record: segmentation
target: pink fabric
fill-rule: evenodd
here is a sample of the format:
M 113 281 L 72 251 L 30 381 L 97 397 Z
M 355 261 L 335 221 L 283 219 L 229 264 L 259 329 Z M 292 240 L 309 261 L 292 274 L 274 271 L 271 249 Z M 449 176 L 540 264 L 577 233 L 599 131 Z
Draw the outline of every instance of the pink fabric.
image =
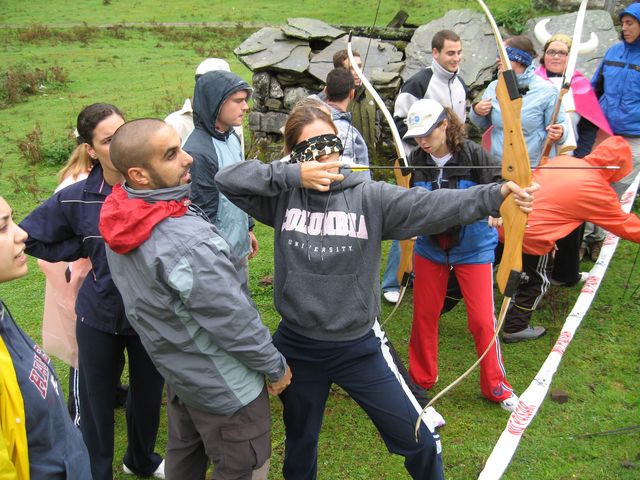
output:
M 42 344 L 44 349 L 49 355 L 53 355 L 74 368 L 78 368 L 78 360 L 76 336 L 76 320 L 75 305 L 78 291 L 88 273 L 92 267 L 89 259 L 79 259 L 71 263 L 64 262 L 54 263 L 38 260 L 38 265 L 46 277 L 45 288 L 45 296 L 42 331 Z M 68 177 L 56 188 L 56 192 L 76 182 L 83 180 L 88 176 L 88 171 L 75 177 Z M 67 283 L 67 268 L 71 273 Z
M 606 118 L 600 107 L 599 102 L 594 92 L 588 79 L 575 70 L 571 83 L 571 92 L 577 113 L 591 122 L 610 135 L 613 135 L 612 131 Z M 535 71 L 536 74 L 543 78 L 548 80 L 546 69 L 540 65 Z
M 92 266 L 88 259 L 80 259 L 70 264 L 64 262 L 54 263 L 38 260 L 38 264 L 46 277 L 44 310 L 42 332 L 43 347 L 47 354 L 55 356 L 72 367 L 78 368 L 78 358 L 76 336 L 76 320 L 75 305 L 78 291 L 87 274 L 91 271 Z M 66 282 L 67 268 L 71 270 L 70 282 Z

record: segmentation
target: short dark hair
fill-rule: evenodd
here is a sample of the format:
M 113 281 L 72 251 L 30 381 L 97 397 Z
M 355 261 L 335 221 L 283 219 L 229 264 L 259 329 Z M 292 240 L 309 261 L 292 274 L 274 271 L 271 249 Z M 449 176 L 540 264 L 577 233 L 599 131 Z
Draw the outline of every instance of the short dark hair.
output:
M 343 49 L 336 52 L 333 57 L 333 64 L 334 68 L 344 68 L 344 63 L 348 58 L 348 53 L 346 49 Z M 362 58 L 360 54 L 356 51 L 352 51 L 353 56 L 356 57 Z
M 436 49 L 439 53 L 444 46 L 445 39 L 446 40 L 457 42 L 461 41 L 459 35 L 454 32 L 450 30 L 442 30 L 437 32 L 436 32 L 432 38 L 431 45 L 432 49 Z
M 128 179 L 128 170 L 133 167 L 149 168 L 149 162 L 153 152 L 149 144 L 149 138 L 158 131 L 163 128 L 169 125 L 160 119 L 150 118 L 144 118 L 127 122 L 120 126 L 113 135 L 110 145 L 110 158 L 115 168 Z
M 353 76 L 350 71 L 341 67 L 339 68 L 335 68 L 328 73 L 326 81 L 326 86 L 327 100 L 332 101 L 341 101 L 347 98 L 351 91 L 355 89 L 355 84 Z

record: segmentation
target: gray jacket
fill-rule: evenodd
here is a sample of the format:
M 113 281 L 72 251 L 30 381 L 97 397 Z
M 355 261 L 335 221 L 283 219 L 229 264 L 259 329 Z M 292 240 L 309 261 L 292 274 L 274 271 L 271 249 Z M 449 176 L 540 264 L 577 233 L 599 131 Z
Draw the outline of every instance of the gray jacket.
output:
M 498 210 L 503 200 L 497 184 L 482 185 L 463 190 L 440 190 L 433 192 L 419 186 L 409 190 L 383 182 L 371 182 L 361 173 L 345 173 L 345 181 L 332 183 L 329 193 L 300 188 L 300 164 L 277 162 L 267 165 L 257 161 L 247 161 L 229 167 L 217 174 L 216 179 L 219 189 L 233 202 L 260 221 L 274 228 L 274 302 L 285 326 L 298 334 L 317 340 L 336 341 L 357 339 L 369 332 L 380 311 L 380 268 L 381 240 L 410 238 L 414 236 L 440 233 L 455 225 L 472 223 L 488 215 L 499 216 Z
M 107 247 L 107 257 L 113 279 L 122 296 L 128 318 L 159 371 L 185 404 L 207 412 L 229 415 L 254 400 L 264 387 L 265 376 L 272 380 L 280 379 L 285 373 L 286 361 L 273 345 L 269 330 L 262 324 L 258 311 L 238 273 L 239 261 L 215 227 L 191 209 L 182 216 L 166 218 L 155 225 L 146 240 L 140 235 L 139 245 L 122 255 Z M 132 199 L 142 199 L 149 204 L 188 197 L 189 189 L 187 185 L 168 189 L 139 191 L 123 187 L 129 198 L 117 201 L 110 197 L 104 207 L 117 223 L 111 232 L 100 228 L 108 246 L 113 240 L 136 215 L 131 213 L 136 207 Z

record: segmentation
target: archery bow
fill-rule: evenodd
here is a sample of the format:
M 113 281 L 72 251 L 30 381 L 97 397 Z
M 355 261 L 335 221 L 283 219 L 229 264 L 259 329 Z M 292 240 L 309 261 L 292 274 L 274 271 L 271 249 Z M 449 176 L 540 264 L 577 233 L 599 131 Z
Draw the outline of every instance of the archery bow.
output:
M 557 120 L 558 115 L 564 95 L 569 91 L 574 73 L 581 43 L 582 30 L 586 13 L 588 0 L 582 0 L 578 12 L 574 29 L 571 45 L 567 62 L 563 76 L 561 86 L 552 116 L 550 124 L 553 125 Z M 539 165 L 543 165 L 548 161 L 553 142 L 547 135 L 543 149 L 541 159 Z
M 502 163 L 502 177 L 507 181 L 511 180 L 523 188 L 531 184 L 531 171 L 528 153 L 521 126 L 522 97 L 518 90 L 517 77 L 510 64 L 500 32 L 488 8 L 482 0 L 477 0 L 488 19 L 495 37 L 502 66 L 502 71 L 499 75 L 496 91 L 496 96 L 500 107 L 504 128 L 504 143 Z M 471 367 L 439 393 L 429 402 L 417 419 L 415 427 L 415 434 L 417 439 L 422 416 L 435 402 L 469 375 L 480 363 L 494 344 L 504 321 L 512 296 L 519 285 L 522 273 L 522 243 L 528 216 L 516 205 L 513 193 L 505 198 L 500 210 L 504 226 L 504 250 L 496 278 L 500 293 L 504 296 L 494 335 L 485 350 Z
M 347 44 L 347 52 L 350 64 L 353 69 L 365 88 L 371 95 L 389 125 L 397 155 L 394 165 L 394 172 L 397 184 L 402 187 L 409 188 L 410 184 L 410 174 L 404 174 L 403 169 L 409 167 L 400 136 L 392 115 L 386 106 L 383 100 L 373 86 L 365 76 L 355 60 L 352 51 L 352 33 L 350 31 Z M 413 253 L 413 239 L 399 240 L 401 254 L 400 263 L 398 269 L 397 277 L 401 287 L 399 298 L 395 306 L 383 324 L 395 313 L 401 303 L 410 279 L 413 265 L 412 259 Z

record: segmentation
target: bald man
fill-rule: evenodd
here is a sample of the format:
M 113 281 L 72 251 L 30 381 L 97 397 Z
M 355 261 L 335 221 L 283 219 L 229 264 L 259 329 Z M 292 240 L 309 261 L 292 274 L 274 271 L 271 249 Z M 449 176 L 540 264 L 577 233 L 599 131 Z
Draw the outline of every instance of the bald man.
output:
M 115 132 L 109 150 L 113 164 L 125 177 L 126 183 L 115 187 L 103 206 L 99 228 L 107 244 L 107 256 L 113 279 L 121 294 L 132 326 L 138 331 L 143 345 L 167 383 L 168 442 L 165 468 L 167 478 L 204 478 L 210 461 L 215 464 L 215 479 L 267 479 L 271 444 L 268 393 L 279 394 L 290 382 L 291 374 L 284 358 L 273 346 L 269 330 L 263 325 L 240 272 L 241 263 L 219 231 L 197 211 L 189 208 L 191 157 L 180 147 L 180 138 L 174 129 L 160 120 L 143 119 L 126 123 Z

